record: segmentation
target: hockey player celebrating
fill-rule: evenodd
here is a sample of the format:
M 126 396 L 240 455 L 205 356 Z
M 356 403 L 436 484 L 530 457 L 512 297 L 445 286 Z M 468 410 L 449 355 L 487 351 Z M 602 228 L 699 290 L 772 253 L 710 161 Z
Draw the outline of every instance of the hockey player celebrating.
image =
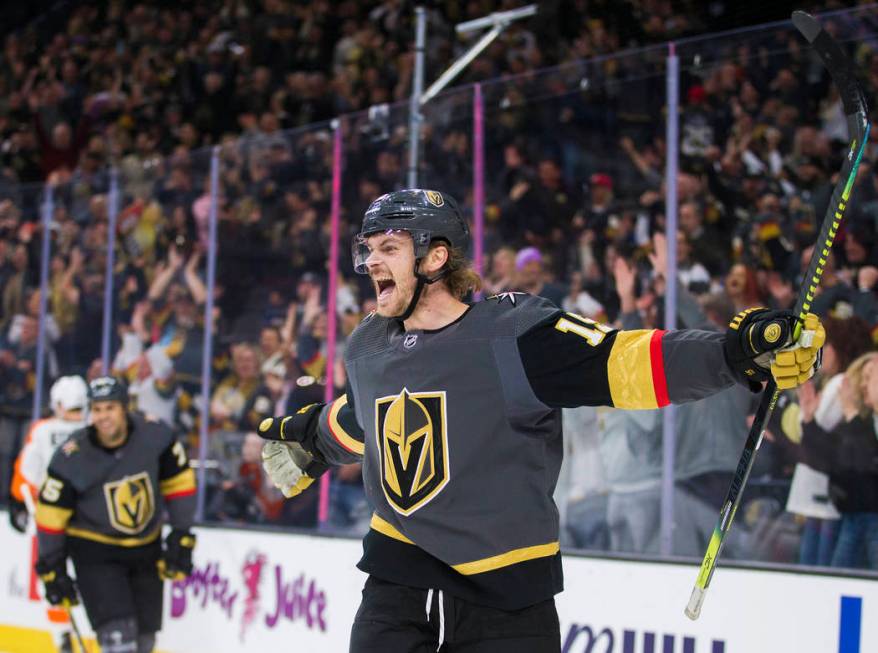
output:
M 365 487 L 375 510 L 358 567 L 369 574 L 352 630 L 350 649 L 353 653 L 421 651 L 433 647 L 443 651 L 540 653 L 560 650 L 559 624 L 553 596 L 563 589 L 558 513 L 552 499 L 562 457 L 561 408 L 588 405 L 640 409 L 696 400 L 741 382 L 755 389 L 773 375 L 780 388 L 794 387 L 811 376 L 824 335 L 816 317 L 809 316 L 798 342 L 791 342 L 796 319 L 790 312 L 751 309 L 736 316 L 726 334 L 689 330 L 619 331 L 562 310 L 542 298 L 521 293 L 503 293 L 469 305 L 461 299 L 481 282 L 465 261 L 469 231 L 453 198 L 435 191 L 411 189 L 382 196 L 369 207 L 353 247 L 354 269 L 373 278 L 378 308 L 352 334 L 345 351 L 347 393 L 328 405 L 311 405 L 288 417 L 262 421 L 265 471 L 287 496 L 297 495 L 329 466 L 362 460 Z
M 64 376 L 56 380 L 50 389 L 50 405 L 54 416 L 34 422 L 26 437 L 15 463 L 10 492 L 9 516 L 13 527 L 23 533 L 27 531 L 31 511 L 36 503 L 39 488 L 45 479 L 49 462 L 56 449 L 75 431 L 84 427 L 87 404 L 87 385 L 80 376 Z M 47 616 L 60 642 L 59 649 L 62 653 L 71 653 L 73 649 L 68 615 L 64 610 L 50 606 L 47 610 Z M 36 583 L 32 580 L 31 595 L 35 601 L 40 597 L 36 592 Z
M 44 585 L 47 601 L 69 609 L 81 597 L 103 653 L 150 653 L 162 620 L 162 580 L 183 580 L 191 571 L 195 538 L 190 532 L 195 510 L 195 478 L 184 449 L 167 426 L 127 411 L 127 389 L 114 377 L 99 377 L 89 385 L 91 425 L 76 432 L 54 453 L 40 491 L 36 514 L 39 558 L 35 568 Z M 162 547 L 161 537 L 163 514 L 167 511 L 172 528 Z M 67 556 L 73 560 L 76 582 L 67 574 Z

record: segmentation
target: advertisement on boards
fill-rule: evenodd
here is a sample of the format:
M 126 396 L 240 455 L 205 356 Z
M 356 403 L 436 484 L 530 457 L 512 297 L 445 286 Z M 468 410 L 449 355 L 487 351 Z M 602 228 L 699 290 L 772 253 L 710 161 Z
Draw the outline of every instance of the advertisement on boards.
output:
M 192 651 L 279 651 L 293 644 L 302 651 L 346 651 L 351 622 L 356 611 L 365 576 L 354 567 L 362 551 L 359 541 L 350 539 L 226 530 L 200 529 L 194 572 L 186 581 L 167 584 L 165 602 L 165 626 L 159 642 L 163 650 L 182 653 Z
M 682 615 L 698 568 L 695 563 L 653 563 L 567 555 L 564 561 L 566 591 L 556 598 L 561 622 L 562 653 L 771 653 L 793 651 L 800 653 L 864 653 L 878 651 L 878 582 L 870 579 L 722 567 L 717 570 L 700 619 L 694 623 Z M 295 534 L 208 528 L 199 529 L 193 576 L 183 582 L 165 584 L 164 627 L 158 638 L 158 653 L 220 653 L 309 651 L 345 653 L 365 576 L 354 567 L 362 551 L 359 540 Z M 47 653 L 55 651 L 52 632 L 31 571 L 33 546 L 29 538 L 10 529 L 3 513 L 0 522 L 0 653 Z M 73 614 L 97 651 L 84 611 L 78 607 Z

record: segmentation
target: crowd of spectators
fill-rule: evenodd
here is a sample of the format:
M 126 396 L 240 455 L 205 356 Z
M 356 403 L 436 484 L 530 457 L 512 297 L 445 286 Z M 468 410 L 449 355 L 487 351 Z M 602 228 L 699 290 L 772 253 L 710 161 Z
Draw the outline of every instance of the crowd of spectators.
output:
M 340 115 L 343 139 L 342 252 L 372 198 L 404 185 L 407 141 L 405 113 L 394 102 L 407 98 L 411 73 L 412 7 L 400 1 L 313 3 L 224 1 L 170 8 L 156 1 L 74 7 L 64 29 L 48 35 L 30 29 L 6 37 L 0 65 L 0 465 L 7 465 L 32 410 L 41 299 L 46 300 L 46 384 L 60 373 L 99 374 L 109 216 L 117 208 L 111 370 L 127 379 L 138 406 L 179 430 L 195 453 L 200 443 L 206 303 L 213 302 L 208 420 L 208 519 L 309 527 L 317 521 L 317 484 L 294 501 L 284 501 L 261 474 L 255 428 L 260 420 L 324 398 L 327 375 L 327 262 L 333 153 L 329 119 Z M 465 73 L 462 82 L 482 81 L 485 111 L 485 292 L 517 289 L 545 296 L 569 311 L 624 327 L 662 328 L 666 280 L 664 47 L 612 54 L 700 31 L 714 24 L 699 2 L 684 13 L 667 1 L 619 3 L 556 2 L 552 20 L 516 23 Z M 752 305 L 790 308 L 848 145 L 841 100 L 791 28 L 781 27 L 681 45 L 678 265 L 679 326 L 722 329 L 736 311 Z M 827 362 L 815 386 L 783 400 L 759 457 L 738 540 L 727 545 L 730 556 L 830 564 L 841 531 L 878 529 L 878 497 L 853 505 L 835 496 L 837 512 L 786 504 L 791 487 L 824 474 L 827 491 L 856 482 L 878 484 L 878 466 L 851 471 L 846 465 L 868 461 L 855 436 L 868 431 L 878 375 L 858 357 L 874 350 L 878 308 L 878 150 L 870 144 L 814 309 L 830 320 Z M 589 409 L 565 413 L 568 466 L 558 492 L 570 546 L 638 553 L 657 552 L 657 519 L 661 468 L 661 414 Z M 675 553 L 701 555 L 745 436 L 751 397 L 739 389 L 679 411 L 676 495 Z M 472 217 L 472 103 L 467 87 L 426 106 L 420 184 L 452 193 Z M 429 71 L 434 77 L 465 44 L 452 37 L 454 23 L 521 2 L 438 3 L 431 7 Z M 878 13 L 871 10 L 833 17 L 830 28 L 848 40 L 871 100 L 878 89 L 878 56 L 871 45 Z M 370 517 L 355 464 L 333 471 L 330 518 L 333 527 L 360 532 Z M 339 345 L 374 305 L 370 290 L 342 254 L 336 316 Z M 53 200 L 46 298 L 39 296 L 44 189 Z M 854 442 L 846 459 L 826 463 L 820 439 L 838 427 Z M 814 407 L 841 392 L 845 368 L 857 364 L 844 395 L 851 408 L 834 422 Z M 212 298 L 207 274 L 212 212 L 217 216 L 217 266 Z M 210 188 L 211 145 L 218 145 L 219 184 Z M 344 366 L 334 366 L 334 392 L 344 388 Z M 839 554 L 846 567 L 863 561 Z

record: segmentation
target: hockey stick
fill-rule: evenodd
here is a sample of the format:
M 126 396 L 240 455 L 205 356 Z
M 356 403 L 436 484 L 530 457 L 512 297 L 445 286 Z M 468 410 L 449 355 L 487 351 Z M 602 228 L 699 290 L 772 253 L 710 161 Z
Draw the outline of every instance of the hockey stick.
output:
M 73 614 L 72 608 L 66 605 L 64 608 L 66 612 L 73 630 L 78 645 L 82 653 L 88 653 L 88 649 L 86 647 L 79 628 Z
M 32 536 L 36 536 L 36 528 L 35 521 L 36 509 L 30 487 L 25 483 L 20 483 L 19 490 L 22 495 L 23 499 L 29 518 L 26 530 L 27 534 Z
M 36 509 L 30 488 L 25 482 L 20 485 L 20 490 L 30 517 L 28 525 L 28 531 L 32 536 L 36 536 L 36 527 L 35 523 L 36 515 Z M 82 653 L 88 653 L 88 649 L 85 646 L 83 638 L 72 613 L 72 608 L 68 606 L 63 606 L 73 630 L 77 642 Z
M 853 65 L 837 43 L 810 14 L 800 11 L 792 13 L 792 23 L 808 41 L 820 57 L 839 92 L 847 119 L 850 139 L 850 147 L 821 227 L 794 309 L 800 320 L 793 336 L 798 337 L 804 317 L 810 309 L 838 229 L 844 216 L 870 129 L 864 95 L 856 79 Z M 693 621 L 699 617 L 706 591 L 709 586 L 726 536 L 731 527 L 767 424 L 780 394 L 773 379 L 768 382 L 764 391 L 716 525 L 704 556 L 685 614 Z

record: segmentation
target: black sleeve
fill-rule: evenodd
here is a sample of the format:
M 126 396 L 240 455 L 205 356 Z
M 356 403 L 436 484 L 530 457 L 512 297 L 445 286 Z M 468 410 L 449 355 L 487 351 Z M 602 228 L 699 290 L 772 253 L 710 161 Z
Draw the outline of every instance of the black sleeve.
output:
M 41 487 L 37 503 L 35 519 L 37 527 L 38 553 L 41 560 L 56 560 L 65 556 L 66 532 L 67 525 L 74 513 L 77 499 L 77 494 L 72 484 L 50 464 L 46 478 Z
M 38 503 L 58 509 L 68 510 L 72 512 L 75 507 L 77 494 L 72 484 L 65 478 L 63 474 L 57 471 L 54 467 L 50 466 L 47 471 L 47 475 L 40 489 L 40 493 L 38 497 Z
M 818 426 L 815 419 L 803 425 L 802 445 L 805 462 L 816 470 L 832 475 L 856 473 L 872 473 L 878 466 L 876 451 L 875 433 L 871 418 L 865 419 L 857 415 L 849 421 L 841 421 L 829 434 Z
M 184 447 L 177 439 L 172 437 L 170 443 L 161 453 L 159 459 L 159 478 L 160 490 L 171 526 L 176 529 L 187 530 L 193 526 L 196 507 L 196 479 L 194 471 L 191 467 Z
M 172 438 L 169 445 L 161 452 L 159 459 L 159 476 L 162 492 L 166 496 L 183 492 L 194 493 L 195 488 L 194 479 L 194 473 L 189 464 L 189 460 L 184 447 L 176 438 Z
M 711 395 L 733 385 L 735 381 L 724 359 L 722 334 L 695 330 L 616 330 L 583 317 L 560 310 L 517 337 L 518 347 L 523 366 L 534 393 L 545 404 L 552 407 L 573 407 L 587 405 L 605 405 L 628 409 L 654 409 L 668 404 L 692 401 Z
M 354 402 L 354 393 L 348 380 L 345 393 L 330 403 L 325 405 L 321 412 L 316 433 L 316 447 L 327 463 L 337 465 L 361 461 L 364 453 L 365 432 L 357 420 Z
M 607 374 L 597 373 L 606 369 L 609 357 L 617 332 L 606 326 L 590 322 L 559 310 L 555 315 L 518 337 L 518 347 L 526 375 L 537 398 L 550 407 L 575 407 L 585 405 L 613 405 Z
M 816 419 L 803 424 L 803 428 L 801 445 L 803 462 L 814 469 L 828 474 L 834 466 L 832 460 L 834 456 L 833 442 L 828 433 L 817 424 Z

